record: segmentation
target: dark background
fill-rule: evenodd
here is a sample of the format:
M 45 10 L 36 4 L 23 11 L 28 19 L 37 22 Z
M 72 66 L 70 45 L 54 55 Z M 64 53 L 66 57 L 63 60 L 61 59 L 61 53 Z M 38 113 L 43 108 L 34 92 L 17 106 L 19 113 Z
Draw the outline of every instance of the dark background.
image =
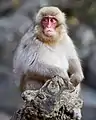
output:
M 20 106 L 22 101 L 21 100 L 18 85 L 16 85 L 16 79 L 17 78 L 13 77 L 12 70 L 12 63 L 14 52 L 21 38 L 28 29 L 33 23 L 35 14 L 36 14 L 39 8 L 45 5 L 51 5 L 58 6 L 62 11 L 66 13 L 67 19 L 67 23 L 69 30 L 69 34 L 74 41 L 75 46 L 76 44 L 77 50 L 82 61 L 83 70 L 84 70 L 85 79 L 83 83 L 82 84 L 82 96 L 84 100 L 83 116 L 83 120 L 96 120 L 96 0 L 0 0 L 0 120 L 9 120 L 10 116 L 14 114 L 12 113 Z

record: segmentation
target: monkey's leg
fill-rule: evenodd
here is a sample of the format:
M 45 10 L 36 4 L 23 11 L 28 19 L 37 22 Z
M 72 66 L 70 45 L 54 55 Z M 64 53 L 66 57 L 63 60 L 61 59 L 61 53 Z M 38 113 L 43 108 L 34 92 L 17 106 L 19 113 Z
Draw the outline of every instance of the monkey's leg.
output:
M 24 74 L 20 81 L 20 91 L 23 92 L 25 90 L 35 90 L 40 89 L 45 82 L 43 82 L 47 80 L 45 79 L 48 79 L 35 73 L 29 72 L 29 71 L 25 74 Z

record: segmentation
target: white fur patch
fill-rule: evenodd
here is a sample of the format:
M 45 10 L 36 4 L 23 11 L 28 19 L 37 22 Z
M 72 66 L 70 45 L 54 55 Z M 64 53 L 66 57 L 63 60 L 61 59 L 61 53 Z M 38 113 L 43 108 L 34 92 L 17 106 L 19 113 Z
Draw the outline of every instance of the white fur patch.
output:
M 37 24 L 40 23 L 41 19 L 45 16 L 51 15 L 55 17 L 56 17 L 57 21 L 58 19 L 59 24 L 64 24 L 66 20 L 65 14 L 59 9 L 59 8 L 51 6 L 49 7 L 45 7 L 41 8 L 37 14 L 36 18 L 36 22 Z

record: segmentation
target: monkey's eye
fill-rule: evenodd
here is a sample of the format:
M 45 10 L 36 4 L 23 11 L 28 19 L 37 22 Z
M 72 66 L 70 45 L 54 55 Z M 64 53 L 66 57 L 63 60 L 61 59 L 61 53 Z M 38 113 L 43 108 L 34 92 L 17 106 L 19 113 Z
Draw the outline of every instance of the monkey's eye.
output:
M 44 23 L 47 23 L 48 22 L 48 18 L 46 17 L 42 19 L 43 24 Z
M 52 19 L 50 20 L 52 23 L 56 23 L 58 21 L 54 18 L 50 18 Z

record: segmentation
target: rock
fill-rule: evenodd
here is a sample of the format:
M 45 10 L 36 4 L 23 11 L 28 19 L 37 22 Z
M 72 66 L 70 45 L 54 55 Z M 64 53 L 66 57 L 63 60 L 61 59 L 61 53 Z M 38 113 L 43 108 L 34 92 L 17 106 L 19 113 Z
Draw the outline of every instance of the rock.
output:
M 26 16 L 15 13 L 14 15 L 0 19 L 0 95 L 3 97 L 0 97 L 0 111 L 5 112 L 3 113 L 13 114 L 13 112 L 19 107 L 21 103 L 20 94 L 19 88 L 16 86 L 15 81 L 16 80 L 17 80 L 13 75 L 12 71 L 13 65 L 13 59 L 14 51 L 15 51 L 18 44 L 21 38 L 29 28 L 32 24 L 33 23 L 31 19 Z
M 85 24 L 81 24 L 79 23 L 78 25 L 74 27 L 72 25 L 71 28 L 71 39 L 72 37 L 75 44 L 76 45 L 77 51 L 81 59 L 82 66 L 84 71 L 85 78 L 84 83 L 91 86 L 92 87 L 96 88 L 96 83 L 95 85 L 96 81 L 95 83 L 96 79 L 95 80 L 96 76 L 96 72 L 95 68 L 96 64 L 95 65 L 96 59 L 96 40 L 95 40 L 96 38 L 95 33 L 92 28 Z
M 84 104 L 87 108 L 88 106 L 95 107 L 96 109 L 96 90 L 92 88 L 87 85 L 85 85 L 83 84 L 81 88 L 81 97 L 82 95 L 84 102 Z
M 24 3 L 16 12 L 17 14 L 24 15 L 28 17 L 33 20 L 34 16 L 35 15 L 37 11 L 40 6 L 40 1 L 36 0 L 35 1 L 34 3 L 34 0 L 26 0 L 28 1 L 24 1 Z
M 25 101 L 25 105 L 15 112 L 16 113 L 12 116 L 11 120 L 41 120 L 39 119 L 45 120 L 49 120 L 47 119 L 54 120 L 81 120 L 81 110 L 83 103 L 82 99 L 79 96 L 76 89 L 75 90 L 71 83 L 65 80 L 62 80 L 62 78 L 58 76 L 55 77 L 45 82 L 45 84 L 38 90 L 26 90 L 22 95 L 23 100 Z
M 3 15 L 11 13 L 14 8 L 14 6 L 12 0 L 0 0 L 0 16 L 5 16 Z
M 95 120 L 96 118 L 96 108 L 94 107 L 88 106 L 84 106 L 82 114 L 83 117 L 82 120 Z
M 0 120 L 9 120 L 10 118 L 10 116 L 4 113 L 0 112 Z
M 84 104 L 82 112 L 82 120 L 95 120 L 96 118 L 96 90 L 95 90 L 90 87 L 83 84 L 82 86 L 81 93 L 83 95 L 81 95 L 84 101 Z
M 0 48 L 1 50 L 0 59 L 1 57 L 0 62 L 2 64 L 6 64 L 8 66 L 12 66 L 12 60 L 14 52 L 15 51 L 18 44 L 21 38 L 29 28 L 32 24 L 32 21 L 27 17 L 23 15 L 21 15 L 15 14 L 14 16 L 7 18 L 1 19 L 0 22 Z
M 1 97 L 0 98 L 0 111 L 5 112 L 8 114 L 12 114 L 19 106 L 21 102 L 19 88 L 18 90 L 14 82 L 14 79 L 11 72 L 10 71 L 6 71 L 6 72 L 5 74 L 5 70 L 1 72 L 0 70 L 0 96 L 3 96 Z
M 41 8 L 43 6 L 51 6 L 49 5 L 57 6 L 63 9 L 68 8 L 73 8 L 75 6 L 76 2 L 77 1 L 71 0 L 59 0 L 61 1 L 55 0 L 40 0 L 40 4 Z
M 77 24 L 79 25 L 70 28 L 71 37 L 72 37 L 75 44 L 78 52 L 80 56 L 80 58 L 85 59 L 88 57 L 89 57 L 90 53 L 91 55 L 91 51 L 93 48 L 94 44 L 96 44 L 95 38 L 96 39 L 94 31 L 93 32 L 92 28 L 85 24 Z
M 92 50 L 94 51 L 90 51 L 92 52 L 89 57 L 87 64 L 86 72 L 85 73 L 86 81 L 85 81 L 90 87 L 91 85 L 91 87 L 96 89 L 96 49 Z M 96 48 L 96 47 L 95 46 L 95 48 Z

